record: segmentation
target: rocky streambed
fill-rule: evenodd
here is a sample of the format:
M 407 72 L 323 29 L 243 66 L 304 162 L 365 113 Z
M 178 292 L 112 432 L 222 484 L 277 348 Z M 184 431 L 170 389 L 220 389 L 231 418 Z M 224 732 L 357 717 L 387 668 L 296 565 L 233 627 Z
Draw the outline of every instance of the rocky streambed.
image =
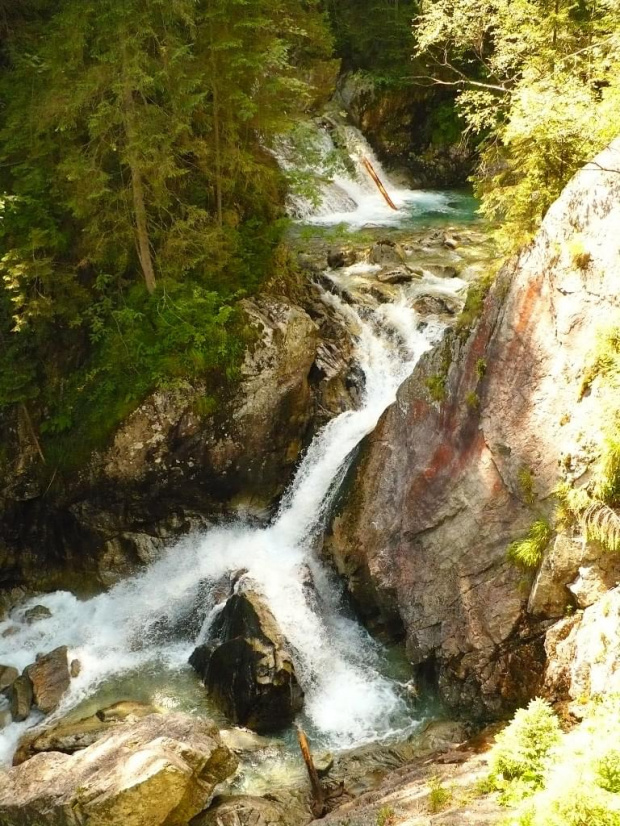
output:
M 358 622 L 333 570 L 321 555 L 322 536 L 345 473 L 361 440 L 373 427 L 423 353 L 440 341 L 463 307 L 468 282 L 475 279 L 491 253 L 482 230 L 443 219 L 444 226 L 370 227 L 362 234 L 313 230 L 312 244 L 297 236 L 300 277 L 296 285 L 280 285 L 245 307 L 258 335 L 236 394 L 216 416 L 196 413 L 200 387 L 151 396 L 121 427 L 108 451 L 94 458 L 76 486 L 48 499 L 30 487 L 27 460 L 2 495 L 12 503 L 4 518 L 17 519 L 26 506 L 36 516 L 29 530 L 3 546 L 5 554 L 14 554 L 15 583 L 5 594 L 7 609 L 0 631 L 3 686 L 12 720 L 5 710 L 4 751 L 20 764 L 3 776 L 0 806 L 11 824 L 47 811 L 50 823 L 72 823 L 70 812 L 90 823 L 116 822 L 122 810 L 125 824 L 186 823 L 208 805 L 219 782 L 233 783 L 200 822 L 209 823 L 235 812 L 242 822 L 306 822 L 312 817 L 307 783 L 293 733 L 279 734 L 296 716 L 310 736 L 332 808 L 377 784 L 385 772 L 417 753 L 465 739 L 464 728 L 445 723 L 423 732 L 436 712 L 418 697 L 405 659 L 371 639 Z M 39 592 L 57 583 L 73 560 L 83 593 Z M 54 521 L 55 565 L 37 573 L 45 555 L 46 515 Z M 56 670 L 47 675 L 55 697 L 47 704 L 33 677 L 52 659 Z M 185 750 L 182 745 L 189 720 L 203 720 Z M 159 821 L 141 794 L 154 801 L 168 799 Z M 127 761 L 137 769 L 125 777 Z M 259 735 L 229 725 L 252 727 Z

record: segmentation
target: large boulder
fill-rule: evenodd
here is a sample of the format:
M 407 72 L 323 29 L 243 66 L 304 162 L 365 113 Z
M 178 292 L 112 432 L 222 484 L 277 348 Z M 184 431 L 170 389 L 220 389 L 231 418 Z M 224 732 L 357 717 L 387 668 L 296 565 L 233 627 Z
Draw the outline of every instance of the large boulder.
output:
M 61 646 L 45 655 L 37 656 L 36 662 L 25 669 L 25 673 L 32 684 L 34 705 L 44 714 L 50 713 L 57 708 L 63 695 L 70 685 L 70 673 L 66 646 Z
M 246 578 L 237 584 L 236 589 L 214 621 L 211 630 L 211 642 L 196 648 L 190 659 L 190 663 L 202 678 L 212 697 L 233 722 L 260 732 L 270 732 L 286 727 L 303 706 L 303 692 L 298 681 L 289 649 L 275 618 L 254 583 Z
M 401 245 L 389 239 L 383 239 L 375 242 L 369 252 L 369 261 L 374 264 L 378 264 L 383 266 L 403 264 L 405 260 L 405 253 Z
M 539 689 L 544 664 L 544 619 L 527 617 L 528 578 L 505 558 L 509 543 L 526 535 L 534 520 L 550 515 L 555 503 L 553 493 L 563 473 L 569 482 L 584 477 L 602 441 L 602 385 L 582 393 L 584 368 L 593 346 L 595 331 L 620 311 L 620 259 L 616 239 L 620 233 L 620 139 L 574 178 L 547 214 L 536 239 L 501 271 L 466 341 L 462 330 L 424 357 L 359 453 L 326 549 L 348 581 L 352 595 L 369 622 L 404 632 L 409 656 L 422 675 L 434 682 L 449 705 L 485 718 L 507 714 Z M 585 581 L 574 584 L 584 601 L 593 590 Z M 589 252 L 587 266 L 573 253 L 576 248 Z
M 179 714 L 148 716 L 135 724 L 119 727 L 91 746 L 73 755 L 54 753 L 40 754 L 0 776 L 0 822 L 5 826 L 76 826 L 83 823 L 93 826 L 187 826 L 188 821 L 207 806 L 216 787 L 236 770 L 237 760 L 221 742 L 217 729 L 210 721 Z

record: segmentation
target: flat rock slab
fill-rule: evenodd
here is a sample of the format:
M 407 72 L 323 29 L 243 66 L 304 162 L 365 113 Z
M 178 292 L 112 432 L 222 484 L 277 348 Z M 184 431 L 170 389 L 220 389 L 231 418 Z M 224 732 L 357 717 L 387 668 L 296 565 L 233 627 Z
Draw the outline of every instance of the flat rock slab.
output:
M 124 701 L 99 711 L 90 717 L 79 719 L 66 718 L 55 724 L 29 730 L 20 740 L 13 759 L 13 765 L 17 766 L 41 752 L 60 752 L 66 754 L 72 754 L 92 745 L 106 735 L 111 729 L 120 724 L 136 722 L 138 719 L 161 711 L 151 704 Z
M 246 796 L 232 796 L 215 800 L 213 805 L 209 810 L 192 820 L 190 826 L 288 826 L 290 822 L 285 809 L 281 804 L 260 797 Z
M 187 826 L 188 821 L 206 807 L 216 785 L 235 772 L 237 760 L 228 748 L 223 745 L 216 726 L 209 721 L 181 714 L 161 715 L 156 714 L 117 728 L 93 745 L 74 755 L 51 753 L 40 754 L 0 776 L 0 823 L 4 826 L 79 826 L 164 826 Z

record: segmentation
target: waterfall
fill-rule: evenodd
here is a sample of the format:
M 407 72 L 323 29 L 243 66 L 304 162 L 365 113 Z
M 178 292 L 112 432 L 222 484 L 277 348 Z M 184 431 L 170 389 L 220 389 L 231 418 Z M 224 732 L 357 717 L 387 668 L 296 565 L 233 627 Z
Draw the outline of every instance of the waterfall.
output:
M 306 195 L 292 194 L 289 199 L 289 211 L 292 216 L 306 223 L 331 225 L 341 223 L 356 227 L 367 225 L 398 225 L 415 213 L 432 211 L 451 214 L 450 197 L 445 193 L 407 189 L 395 183 L 385 169 L 362 133 L 352 125 L 339 123 L 335 128 L 338 136 L 338 145 L 348 158 L 347 168 L 340 164 L 334 172 L 328 159 L 338 152 L 331 135 L 327 128 L 316 126 L 314 142 L 318 161 L 313 157 L 311 164 L 298 156 L 290 145 L 282 145 L 276 154 L 279 163 L 286 170 L 304 171 L 308 176 L 314 175 L 318 183 L 318 203 Z M 396 212 L 388 206 L 371 177 L 364 163 L 364 158 L 370 162 L 385 185 L 397 208 Z
M 189 672 L 187 660 L 194 647 L 200 625 L 215 609 L 212 586 L 229 572 L 245 568 L 259 584 L 293 650 L 299 679 L 306 694 L 305 724 L 325 747 L 340 748 L 386 736 L 412 721 L 398 685 L 381 674 L 379 649 L 357 622 L 343 610 L 340 587 L 319 560 L 316 550 L 334 494 L 357 445 L 375 426 L 383 411 L 394 402 L 399 385 L 411 372 L 419 358 L 442 334 L 442 323 L 428 319 L 419 333 L 418 317 L 403 298 L 390 304 L 351 306 L 329 292 L 323 299 L 340 315 L 355 341 L 355 358 L 365 377 L 365 387 L 359 407 L 336 416 L 313 439 L 271 525 L 264 527 L 249 526 L 242 522 L 213 528 L 186 538 L 169 548 L 145 570 L 92 599 L 82 600 L 67 592 L 55 592 L 26 602 L 0 625 L 0 663 L 22 668 L 34 661 L 36 654 L 67 644 L 70 658 L 77 658 L 83 667 L 64 699 L 57 716 L 76 706 L 106 682 L 127 672 Z M 17 738 L 33 718 L 25 724 L 11 724 L 0 733 L 0 755 L 9 758 Z M 29 626 L 23 613 L 35 603 L 48 607 L 53 615 Z M 316 598 L 309 600 L 302 573 L 310 567 L 316 587 Z M 14 630 L 10 636 L 2 636 L 10 625 Z

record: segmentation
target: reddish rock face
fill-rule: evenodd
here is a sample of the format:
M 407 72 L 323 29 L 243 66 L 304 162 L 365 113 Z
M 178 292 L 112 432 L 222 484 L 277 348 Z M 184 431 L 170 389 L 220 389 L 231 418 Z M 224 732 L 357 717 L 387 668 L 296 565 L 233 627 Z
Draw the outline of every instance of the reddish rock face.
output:
M 505 713 L 537 690 L 542 672 L 544 623 L 534 626 L 525 611 L 530 581 L 506 561 L 507 544 L 525 534 L 531 523 L 553 509 L 552 492 L 564 467 L 577 479 L 586 469 L 601 435 L 600 401 L 595 393 L 581 398 L 582 373 L 597 330 L 620 306 L 617 285 L 620 279 L 620 174 L 606 170 L 620 169 L 620 141 L 576 176 L 549 212 L 535 241 L 514 261 L 504 267 L 486 301 L 482 316 L 465 345 L 450 333 L 446 343 L 423 359 L 364 447 L 327 546 L 369 624 L 378 627 L 403 623 L 410 660 L 433 675 L 445 700 L 467 712 L 487 716 Z M 444 401 L 431 400 L 425 380 L 444 372 L 445 346 L 451 350 Z M 586 267 L 579 267 L 571 251 L 577 242 L 591 254 Z

